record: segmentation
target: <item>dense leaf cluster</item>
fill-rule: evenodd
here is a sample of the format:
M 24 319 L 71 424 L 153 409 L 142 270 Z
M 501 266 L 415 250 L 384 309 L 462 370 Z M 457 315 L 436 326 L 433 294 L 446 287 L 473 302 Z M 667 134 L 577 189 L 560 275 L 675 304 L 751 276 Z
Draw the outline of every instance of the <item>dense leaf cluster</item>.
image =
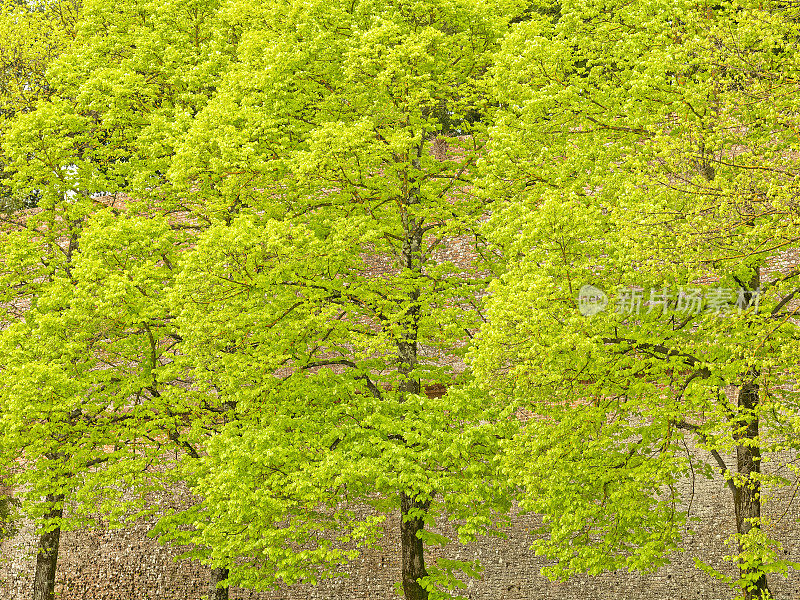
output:
M 122 522 L 160 510 L 148 494 L 183 482 L 194 501 L 163 514 L 152 534 L 193 547 L 189 554 L 214 567 L 215 583 L 260 589 L 335 576 L 364 548 L 378 544 L 387 513 L 401 510 L 402 590 L 408 600 L 450 597 L 481 565 L 443 558 L 426 565 L 426 547 L 453 542 L 435 524 L 450 520 L 461 543 L 501 531 L 512 504 L 545 516 L 535 551 L 556 560 L 546 573 L 554 577 L 622 569 L 646 571 L 665 563 L 691 523 L 679 482 L 689 474 L 723 477 L 738 518 L 731 557 L 741 574 L 729 582 L 749 599 L 768 594 L 767 575 L 793 566 L 777 554 L 761 505 L 766 491 L 791 483 L 789 471 L 767 467 L 770 455 L 797 447 L 797 271 L 770 266 L 798 252 L 798 9 L 786 2 L 699 3 L 680 0 L 537 2 L 450 0 L 389 1 L 91 0 L 83 3 L 6 4 L 0 12 L 0 123 L 3 169 L 0 244 L 0 454 L 4 465 L 23 464 L 12 476 L 25 513 L 40 525 L 40 555 L 47 556 L 60 529 Z M 726 313 L 702 304 L 686 311 L 688 294 L 702 284 L 741 291 Z M 581 313 L 589 283 L 613 300 L 596 314 Z

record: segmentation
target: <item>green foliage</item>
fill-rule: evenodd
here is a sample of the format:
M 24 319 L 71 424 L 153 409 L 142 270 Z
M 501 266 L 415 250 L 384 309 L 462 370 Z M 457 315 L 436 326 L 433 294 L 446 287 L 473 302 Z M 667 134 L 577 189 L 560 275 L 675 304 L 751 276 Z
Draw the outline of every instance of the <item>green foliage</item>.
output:
M 143 401 L 154 382 L 153 367 L 169 356 L 169 349 L 155 342 L 164 339 L 165 316 L 156 299 L 171 273 L 164 264 L 175 251 L 164 231 L 164 223 L 151 219 L 125 219 L 104 211 L 93 218 L 82 235 L 81 254 L 71 263 L 71 279 L 57 276 L 37 298 L 37 305 L 26 312 L 24 321 L 15 322 L 2 332 L 2 368 L 4 444 L 24 459 L 27 467 L 14 477 L 29 511 L 36 512 L 41 497 L 50 493 L 65 494 L 70 504 L 71 527 L 81 525 L 99 509 L 105 518 L 115 520 L 123 516 L 122 490 L 155 460 L 153 439 L 148 440 L 156 407 Z
M 486 283 L 478 263 L 466 268 L 444 255 L 446 241 L 460 235 L 469 249 L 486 202 L 471 192 L 472 172 L 486 142 L 486 71 L 516 4 L 440 0 L 396 5 L 373 3 L 123 2 L 92 0 L 83 6 L 74 41 L 47 69 L 48 96 L 10 123 L 4 142 L 18 193 L 41 192 L 38 210 L 16 214 L 3 230 L 6 327 L 0 335 L 0 402 L 5 457 L 24 458 L 28 467 L 15 481 L 29 490 L 24 509 L 45 527 L 84 525 L 97 515 L 114 523 L 146 507 L 138 500 L 156 483 L 183 479 L 201 503 L 164 519 L 156 533 L 195 545 L 193 556 L 231 569 L 229 584 L 260 588 L 328 576 L 380 536 L 384 516 L 407 497 L 413 502 L 405 521 L 452 519 L 462 542 L 497 528 L 496 519 L 510 507 L 505 482 L 497 478 L 497 443 L 515 427 L 503 404 L 471 387 L 460 361 L 480 320 L 480 294 Z M 444 562 L 424 585 L 454 586 L 456 570 L 474 576 L 477 566 Z M 63 496 L 66 517 L 44 523 L 49 507 L 36 499 Z M 425 386 L 449 386 L 444 398 L 428 398 Z M 422 541 L 446 543 L 441 539 L 418 529 Z M 162 460 L 167 449 L 177 451 L 175 462 Z M 434 149 L 450 146 L 449 154 L 434 157 Z
M 23 2 L 7 1 L 0 5 L 0 133 L 5 133 L 14 116 L 35 110 L 39 101 L 48 98 L 52 91 L 46 72 L 47 68 L 68 46 L 74 34 L 80 6 L 70 0 L 57 0 L 34 5 Z M 8 181 L 10 173 L 7 169 L 8 160 L 4 155 L 0 160 L 0 215 L 36 205 L 40 196 L 38 190 L 31 190 L 21 193 L 13 193 Z
M 796 303 L 798 273 L 769 273 L 768 260 L 797 248 L 797 9 L 780 2 L 747 2 L 702 6 L 688 0 L 572 3 L 461 0 L 308 2 L 90 0 L 82 6 L 45 3 L 40 11 L 9 3 L 0 14 L 0 111 L 9 190 L 1 229 L 0 450 L 5 464 L 24 459 L 22 510 L 45 527 L 78 527 L 100 515 L 114 524 L 145 510 L 144 492 L 180 479 L 198 502 L 163 518 L 153 535 L 193 546 L 189 555 L 230 570 L 229 583 L 259 589 L 335 575 L 365 547 L 378 543 L 386 514 L 404 505 L 403 522 L 425 546 L 452 541 L 434 530 L 437 521 L 451 519 L 461 543 L 498 530 L 518 488 L 521 508 L 546 516 L 536 551 L 555 560 L 548 576 L 657 568 L 680 543 L 688 522 L 679 482 L 690 473 L 708 477 L 721 470 L 731 491 L 764 493 L 785 482 L 769 469 L 734 470 L 723 461 L 733 449 L 767 462 L 769 452 L 796 448 L 798 428 Z M 577 311 L 580 288 L 589 283 L 618 299 L 633 289 L 686 291 L 700 280 L 742 289 L 745 302 L 760 288 L 759 306 L 682 313 L 648 295 L 637 313 L 613 306 L 589 318 Z M 741 568 L 738 588 L 750 595 L 763 574 L 787 569 L 758 518 L 741 520 L 733 559 Z M 479 573 L 480 564 L 444 559 L 414 575 L 429 598 L 446 597 Z M 42 497 L 63 498 L 68 516 L 48 522 Z M 451 243 L 470 255 L 470 266 L 447 252 Z M 733 387 L 757 399 L 751 407 L 729 394 Z M 36 197 L 37 209 L 21 211 L 22 199 Z M 686 435 L 706 454 L 688 453 Z M 43 33 L 23 40 L 26 28 Z
M 242 33 L 237 66 L 229 71 L 218 93 L 197 116 L 168 175 L 211 223 L 187 258 L 171 295 L 182 340 L 180 360 L 203 395 L 219 406 L 235 407 L 200 459 L 187 464 L 187 478 L 204 503 L 192 516 L 192 533 L 181 532 L 182 515 L 162 524 L 168 537 L 199 544 L 199 553 L 214 564 L 229 566 L 231 584 L 257 588 L 333 575 L 361 547 L 375 543 L 386 511 L 396 509 L 401 493 L 431 505 L 408 518 L 453 519 L 464 542 L 494 528 L 494 511 L 505 511 L 510 503 L 494 473 L 498 438 L 513 424 L 500 418 L 505 408 L 472 389 L 454 387 L 455 375 L 434 357 L 461 357 L 480 316 L 468 308 L 485 284 L 476 269 L 435 258 L 446 238 L 469 233 L 485 208 L 481 199 L 469 194 L 470 171 L 485 142 L 484 125 L 462 117 L 483 102 L 483 77 L 504 19 L 464 2 L 394 7 L 328 2 L 297 10 L 291 5 L 266 7 L 253 29 Z M 436 160 L 431 149 L 436 135 L 450 142 L 456 159 Z M 448 136 L 440 117 L 442 104 L 460 124 L 462 137 Z M 438 384 L 452 388 L 443 399 L 425 397 L 421 389 Z M 447 587 L 454 581 L 452 566 L 430 575 Z M 322 533 L 337 530 L 345 537 L 333 541 Z M 422 529 L 418 535 L 428 543 L 435 540 Z
M 164 477 L 153 465 L 164 466 L 164 451 L 186 446 L 179 432 L 186 425 L 183 407 L 164 402 L 153 371 L 174 358 L 175 334 L 164 302 L 179 259 L 179 247 L 187 242 L 186 229 L 162 215 L 175 206 L 141 205 L 106 194 L 124 192 L 146 200 L 169 158 L 170 143 L 186 119 L 213 91 L 214 65 L 225 64 L 230 54 L 218 52 L 225 40 L 217 40 L 216 47 L 203 44 L 209 29 L 224 35 L 224 28 L 202 26 L 218 14 L 216 5 L 148 8 L 153 18 L 142 20 L 142 5 L 86 3 L 74 28 L 59 31 L 72 39 L 47 61 L 47 93 L 38 98 L 33 110 L 21 110 L 8 123 L 3 145 L 14 171 L 12 183 L 19 196 L 39 191 L 38 209 L 8 213 L 2 224 L 3 331 L 0 335 L 0 409 L 3 461 L 24 461 L 26 467 L 12 481 L 24 491 L 23 510 L 44 528 L 82 526 L 100 518 L 114 524 L 144 508 L 144 493 Z M 50 510 L 40 499 L 62 496 L 68 511 L 58 522 L 41 520 Z M 173 46 L 183 36 L 183 53 Z M 132 27 L 117 28 L 124 21 Z
M 437 558 L 435 566 L 429 569 L 429 575 L 422 581 L 422 585 L 429 593 L 429 598 L 436 600 L 444 598 L 455 600 L 465 600 L 466 596 L 452 595 L 453 590 L 466 589 L 466 585 L 455 572 L 459 571 L 472 578 L 479 578 L 483 569 L 478 561 L 468 561 L 452 560 L 444 558 Z
M 725 540 L 725 546 L 732 548 L 733 554 L 724 556 L 722 560 L 744 566 L 743 572 L 739 578 L 733 578 L 716 570 L 710 565 L 697 558 L 695 560 L 696 567 L 713 577 L 722 580 L 734 589 L 739 589 L 741 593 L 737 600 L 746 598 L 748 591 L 753 589 L 757 582 L 757 578 L 760 573 L 770 573 L 785 574 L 788 568 L 796 569 L 800 568 L 800 563 L 780 557 L 781 545 L 766 535 L 761 528 L 753 528 L 746 534 L 734 534 Z
M 800 274 L 769 271 L 769 261 L 797 250 L 797 97 L 792 91 L 797 71 L 797 10 L 783 3 L 735 3 L 703 8 L 692 2 L 562 3 L 559 19 L 532 19 L 514 26 L 492 70 L 498 105 L 483 187 L 500 202 L 485 230 L 505 263 L 490 287 L 488 318 L 471 361 L 484 388 L 511 398 L 529 419 L 522 435 L 505 445 L 509 478 L 526 489 L 523 507 L 545 514 L 545 537 L 536 543 L 537 551 L 558 561 L 547 573 L 556 577 L 621 568 L 646 571 L 659 565 L 680 542 L 688 500 L 679 494 L 677 481 L 691 471 L 709 475 L 721 469 L 732 490 L 757 495 L 786 482 L 768 469 L 739 472 L 724 455 L 733 450 L 757 455 L 796 447 L 797 392 L 790 385 L 797 376 L 798 331 L 792 299 Z M 741 586 L 746 588 L 766 572 L 785 570 L 791 563 L 764 557 L 747 542 L 764 533 L 757 519 L 740 544 Z M 579 290 L 590 283 L 611 299 L 603 312 L 588 317 L 579 313 Z M 678 310 L 677 296 L 706 280 L 701 311 Z M 742 289 L 741 309 L 735 291 L 726 312 L 715 311 L 710 302 L 716 287 Z M 730 390 L 755 390 L 757 401 L 749 407 Z M 709 453 L 689 454 L 684 446 L 684 435 Z M 632 310 L 631 293 L 642 293 L 641 310 Z M 746 306 L 760 286 L 759 308 Z M 667 289 L 673 298 L 665 307 L 658 294 Z

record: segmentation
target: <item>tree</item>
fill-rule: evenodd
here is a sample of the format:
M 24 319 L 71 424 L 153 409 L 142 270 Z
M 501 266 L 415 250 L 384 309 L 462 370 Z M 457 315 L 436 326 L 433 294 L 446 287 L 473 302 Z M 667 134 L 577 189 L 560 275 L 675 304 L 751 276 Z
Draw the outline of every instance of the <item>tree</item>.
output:
M 28 211 L 16 201 L 4 206 L 2 280 L 5 331 L 0 334 L 2 448 L 4 461 L 24 460 L 27 468 L 13 478 L 17 486 L 26 489 L 24 509 L 40 529 L 34 599 L 53 598 L 60 530 L 90 523 L 89 517 L 119 520 L 130 505 L 119 503 L 118 485 L 123 482 L 147 489 L 154 475 L 144 470 L 167 443 L 184 447 L 178 432 L 180 407 L 164 405 L 152 374 L 155 363 L 168 360 L 173 340 L 159 291 L 170 283 L 177 248 L 187 237 L 149 203 L 140 211 L 135 202 L 118 202 L 121 192 L 144 198 L 170 155 L 170 140 L 181 132 L 183 111 L 191 113 L 213 92 L 213 69 L 229 60 L 225 38 L 203 45 L 208 34 L 226 34 L 215 3 L 142 8 L 143 4 L 89 2 L 80 20 L 80 35 L 33 69 L 38 79 L 19 82 L 15 92 L 36 92 L 30 102 L 6 115 L 4 149 L 11 163 L 13 198 L 38 197 L 38 208 Z M 49 18 L 51 5 L 23 13 L 27 21 Z M 63 31 L 37 28 L 48 42 L 56 42 Z M 168 59 L 154 61 L 159 52 Z
M 538 426 L 528 426 L 508 448 L 506 468 L 511 480 L 526 489 L 522 506 L 545 515 L 548 536 L 535 544 L 538 552 L 559 561 L 546 572 L 555 577 L 620 569 L 647 570 L 662 564 L 680 542 L 684 516 L 677 481 L 691 472 L 722 475 L 736 516 L 732 558 L 741 575 L 728 582 L 748 599 L 769 596 L 767 575 L 795 566 L 778 555 L 761 505 L 767 490 L 788 483 L 772 469 L 761 468 L 775 451 L 797 448 L 797 351 L 799 339 L 796 298 L 800 269 L 776 272 L 771 261 L 798 249 L 797 148 L 797 8 L 781 2 L 715 4 L 656 2 L 561 3 L 558 16 L 522 22 L 507 38 L 493 74 L 499 107 L 487 162 L 486 190 L 503 203 L 485 230 L 505 259 L 504 271 L 490 288 L 490 308 L 472 360 L 485 388 L 514 400 Z M 688 454 L 683 445 L 686 436 L 705 452 Z
M 181 362 L 199 388 L 188 391 L 228 409 L 230 422 L 206 443 L 198 460 L 186 462 L 185 478 L 202 501 L 191 510 L 163 523 L 160 532 L 171 540 L 197 544 L 196 556 L 229 570 L 229 583 L 259 589 L 281 582 L 313 581 L 333 574 L 363 546 L 373 543 L 387 512 L 401 510 L 402 590 L 408 600 L 433 598 L 458 585 L 454 571 L 476 572 L 473 564 L 442 559 L 433 567 L 425 561 L 425 545 L 449 540 L 428 531 L 435 518 L 453 519 L 463 540 L 494 529 L 494 513 L 509 508 L 505 485 L 493 475 L 497 443 L 512 423 L 502 417 L 503 407 L 458 385 L 458 374 L 440 361 L 461 356 L 480 320 L 479 296 L 486 283 L 478 268 L 440 257 L 445 241 L 461 235 L 475 252 L 472 234 L 487 205 L 469 189 L 485 140 L 483 78 L 496 45 L 514 11 L 512 6 L 434 0 L 420 3 L 326 2 L 277 4 L 257 9 L 242 5 L 254 27 L 242 35 L 237 58 L 215 97 L 197 116 L 166 177 L 183 190 L 186 204 L 205 212 L 212 223 L 187 258 L 171 293 L 181 339 Z M 442 398 L 425 394 L 432 387 L 449 388 Z M 366 504 L 372 512 L 355 511 L 355 503 Z
M 52 91 L 46 73 L 48 67 L 69 45 L 74 36 L 80 5 L 70 0 L 54 0 L 33 5 L 26 2 L 7 1 L 0 5 L 0 133 L 5 132 L 16 115 L 34 111 L 38 101 L 47 98 Z M 38 200 L 38 193 L 34 190 L 20 197 L 13 194 L 7 180 L 11 173 L 6 170 L 7 157 L 3 157 L 0 164 L 0 214 L 35 205 Z
M 438 362 L 441 355 L 457 362 L 480 318 L 478 294 L 485 284 L 479 272 L 437 257 L 447 237 L 470 235 L 486 204 L 469 192 L 473 169 L 485 141 L 483 76 L 514 7 L 499 3 L 490 10 L 467 2 L 298 4 L 118 3 L 88 2 L 71 52 L 51 67 L 53 96 L 16 120 L 5 144 L 13 159 L 15 190 L 43 190 L 39 210 L 6 236 L 5 289 L 33 303 L 3 335 L 5 347 L 4 447 L 35 459 L 26 476 L 38 496 L 50 497 L 37 513 L 48 534 L 88 516 L 111 481 L 141 469 L 168 438 L 182 449 L 181 469 L 201 503 L 163 523 L 161 532 L 198 545 L 195 554 L 213 566 L 216 583 L 261 587 L 323 576 L 375 539 L 385 512 L 400 508 L 404 594 L 416 600 L 459 585 L 453 571 L 476 572 L 473 563 L 441 560 L 434 569 L 424 563 L 424 544 L 447 541 L 425 529 L 441 513 L 457 521 L 463 541 L 496 528 L 493 519 L 509 505 L 504 484 L 493 476 L 497 442 L 514 423 L 502 419 L 503 407 L 465 388 L 455 388 L 456 374 Z M 127 194 L 126 206 L 107 207 L 99 192 Z M 452 386 L 444 398 L 426 396 L 425 386 Z M 316 532 L 333 526 L 343 537 L 326 541 Z M 363 501 L 376 512 L 365 517 L 351 507 Z M 385 258 L 389 262 L 378 278 L 370 266 Z M 69 452 L 52 454 L 52 444 L 62 444 Z M 47 553 L 54 574 L 55 543 Z M 146 240 L 165 253 L 152 255 Z
M 130 519 L 130 511 L 143 510 L 141 490 L 158 484 L 159 475 L 153 471 L 176 429 L 172 412 L 180 407 L 158 405 L 158 392 L 152 374 L 153 366 L 169 359 L 171 348 L 165 341 L 170 327 L 158 298 L 176 251 L 164 220 L 116 217 L 107 212 L 96 215 L 81 235 L 81 253 L 71 264 L 70 278 L 57 276 L 36 299 L 36 306 L 26 311 L 24 319 L 10 325 L 0 336 L 3 364 L 0 374 L 4 459 L 24 464 L 12 477 L 25 514 L 34 519 L 40 531 L 34 590 L 34 599 L 53 597 L 60 531 L 95 524 L 99 518 L 112 525 Z M 137 497 L 122 497 L 132 489 L 140 492 Z

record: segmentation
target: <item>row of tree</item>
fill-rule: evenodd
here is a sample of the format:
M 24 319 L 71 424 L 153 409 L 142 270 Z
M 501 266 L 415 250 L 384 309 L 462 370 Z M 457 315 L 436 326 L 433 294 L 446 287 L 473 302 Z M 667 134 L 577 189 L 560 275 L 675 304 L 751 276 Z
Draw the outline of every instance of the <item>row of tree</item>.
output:
M 0 476 L 15 487 L 21 511 L 40 526 L 34 600 L 52 599 L 61 529 L 120 524 L 154 513 L 149 495 L 183 481 L 197 498 L 193 506 L 161 515 L 153 535 L 194 547 L 190 555 L 213 567 L 210 597 L 226 598 L 229 585 L 259 589 L 332 576 L 382 535 L 385 516 L 399 509 L 403 595 L 409 600 L 451 597 L 480 564 L 446 559 L 425 563 L 426 547 L 452 541 L 432 531 L 437 520 L 451 520 L 461 543 L 502 530 L 513 503 L 546 516 L 546 532 L 534 550 L 556 560 L 548 575 L 650 570 L 666 562 L 691 523 L 678 482 L 691 473 L 722 477 L 729 488 L 737 522 L 731 558 L 741 575 L 728 581 L 748 599 L 769 595 L 767 575 L 795 566 L 780 553 L 760 507 L 766 490 L 795 483 L 762 466 L 775 451 L 792 451 L 799 445 L 797 270 L 769 271 L 770 263 L 800 247 L 797 153 L 800 130 L 800 8 L 778 1 L 710 3 L 680 0 L 538 2 L 453 0 L 250 3 L 244 0 L 90 0 L 82 5 L 56 1 L 4 5 L 0 26 L 4 187 L 0 273 L 3 330 L 0 334 Z M 471 241 L 471 265 L 445 259 L 454 238 Z M 731 299 L 697 286 L 699 280 L 737 291 Z

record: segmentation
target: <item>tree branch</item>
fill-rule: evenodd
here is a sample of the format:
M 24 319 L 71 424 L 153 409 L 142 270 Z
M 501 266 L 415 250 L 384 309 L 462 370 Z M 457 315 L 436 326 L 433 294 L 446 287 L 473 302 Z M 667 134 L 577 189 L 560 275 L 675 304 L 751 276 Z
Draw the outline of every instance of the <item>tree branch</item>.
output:
M 738 492 L 732 478 L 726 476 L 730 471 L 723 459 L 716 449 L 710 448 L 708 450 L 718 465 L 721 473 L 726 480 L 726 484 L 734 495 L 735 496 Z M 674 423 L 676 427 L 695 433 L 701 440 L 704 444 L 708 444 L 709 441 L 707 436 L 702 432 L 698 426 L 682 420 Z
M 623 338 L 600 338 L 606 344 L 616 344 L 629 343 L 634 349 L 648 350 L 655 353 L 664 354 L 665 359 L 675 356 L 683 358 L 689 366 L 694 366 L 702 361 L 698 358 L 686 353 L 680 352 L 661 344 L 641 343 L 631 339 Z
M 312 362 L 301 366 L 302 369 L 307 369 L 325 366 L 336 365 L 340 365 L 349 367 L 358 371 L 357 365 L 352 361 L 345 359 L 332 359 L 330 360 L 321 360 Z M 368 375 L 362 373 L 356 378 L 365 380 L 368 389 L 375 398 L 379 400 L 384 400 L 381 391 L 369 377 Z

